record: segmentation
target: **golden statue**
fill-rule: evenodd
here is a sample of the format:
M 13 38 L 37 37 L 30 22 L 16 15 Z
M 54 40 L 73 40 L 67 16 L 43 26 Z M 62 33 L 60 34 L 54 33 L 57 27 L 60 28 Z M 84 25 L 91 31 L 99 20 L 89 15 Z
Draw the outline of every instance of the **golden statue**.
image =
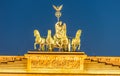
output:
M 55 46 L 59 48 L 59 52 L 61 50 L 68 51 L 68 48 L 70 52 L 70 45 L 69 47 L 70 43 L 70 39 L 69 41 L 68 38 L 66 34 L 66 30 L 67 32 L 66 28 L 66 24 L 64 23 L 61 22 L 63 21 L 59 21 L 59 19 L 61 16 L 61 12 L 60 12 L 62 9 L 63 5 L 57 6 L 53 5 L 53 7 L 56 11 L 55 16 L 57 17 L 58 21 L 55 25 L 55 33 L 54 38 Z
M 56 11 L 55 15 L 57 18 L 59 22 L 59 19 L 61 16 L 62 15 L 61 12 L 60 12 L 63 6 L 64 5 L 57 6 L 53 5 L 53 7 Z
M 52 51 L 54 47 L 54 41 L 51 35 L 51 30 L 48 30 L 48 34 L 46 40 L 46 44 L 48 51 Z
M 70 43 L 67 36 L 64 32 L 62 38 L 61 38 L 61 45 L 63 49 L 62 49 L 63 51 L 68 51 L 70 47 L 69 46 Z M 65 32 L 65 31 L 64 31 Z
M 74 53 L 77 49 L 77 46 L 79 51 L 80 49 L 80 44 L 81 40 L 80 39 L 82 31 L 79 29 L 76 33 L 75 39 L 74 37 L 72 40 L 72 51 L 74 51 Z
M 68 47 L 68 39 L 66 33 L 66 24 L 64 23 L 61 22 L 63 21 L 60 21 L 56 23 L 55 26 L 55 33 L 54 37 L 55 47 L 58 47 L 59 49 L 60 52 L 63 48 L 65 51 Z
M 57 12 L 61 10 L 63 6 L 64 5 L 57 6 L 53 5 L 53 7 Z
M 66 24 L 64 24 L 66 23 L 62 24 L 62 21 L 60 21 L 56 23 L 55 26 L 55 36 L 58 38 L 62 38 L 62 36 L 65 30 L 66 33 Z M 64 29 L 63 30 L 63 28 L 64 28 Z
M 41 37 L 39 31 L 38 30 L 34 30 L 35 43 L 34 44 L 34 49 L 38 49 L 36 48 L 36 44 L 40 44 L 38 45 L 40 46 L 38 50 L 40 50 L 44 51 L 45 49 L 44 45 L 45 47 L 45 39 Z
M 64 22 L 62 29 L 62 34 L 61 43 L 63 50 L 64 51 L 68 51 L 69 50 L 70 52 L 70 46 L 69 48 L 70 42 L 67 36 L 66 32 L 67 32 L 66 28 L 66 24 Z
M 60 12 L 62 9 L 63 5 L 57 6 L 53 5 L 53 7 L 56 11 L 55 16 L 56 16 L 58 20 L 56 24 L 55 25 L 55 36 L 54 34 L 52 39 L 51 30 L 48 30 L 47 38 L 46 39 L 41 37 L 39 31 L 38 30 L 34 30 L 35 41 L 34 45 L 34 49 L 36 49 L 36 44 L 39 44 L 40 48 L 39 46 L 39 50 L 40 50 L 44 51 L 45 49 L 45 45 L 46 47 L 46 48 L 48 51 L 52 51 L 55 49 L 53 48 L 57 48 L 60 50 L 58 51 L 63 51 L 68 52 L 66 51 L 71 51 L 71 47 L 72 47 L 72 51 L 76 52 L 74 51 L 79 50 L 80 50 L 80 40 L 81 32 L 83 31 L 79 30 L 77 31 L 76 34 L 75 38 L 72 39 L 72 41 L 67 37 L 67 33 L 66 24 L 64 23 L 61 22 L 63 21 L 59 21 L 59 19 L 61 16 L 61 12 Z

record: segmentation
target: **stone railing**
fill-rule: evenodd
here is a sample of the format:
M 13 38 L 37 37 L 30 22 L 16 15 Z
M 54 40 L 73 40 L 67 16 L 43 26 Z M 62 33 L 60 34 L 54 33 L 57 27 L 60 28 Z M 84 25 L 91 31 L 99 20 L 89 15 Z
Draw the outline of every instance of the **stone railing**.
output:
M 24 59 L 24 56 L 0 56 L 0 63 L 3 62 L 16 61 Z
M 89 56 L 87 59 L 94 61 L 101 62 L 103 62 L 107 64 L 117 65 L 120 66 L 120 57 L 114 57 L 110 56 L 112 57 L 99 56 Z

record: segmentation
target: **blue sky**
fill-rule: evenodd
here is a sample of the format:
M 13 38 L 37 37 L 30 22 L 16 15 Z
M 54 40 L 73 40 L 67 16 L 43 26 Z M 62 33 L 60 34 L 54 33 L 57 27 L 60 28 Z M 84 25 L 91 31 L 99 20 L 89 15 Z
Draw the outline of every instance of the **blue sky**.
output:
M 33 49 L 34 40 L 34 36 L 33 33 L 34 29 L 38 29 L 40 32 L 42 37 L 47 35 L 47 30 L 50 29 L 52 30 L 52 35 L 54 35 L 55 29 L 54 30 L 54 25 L 57 21 L 56 17 L 54 15 L 55 11 L 52 7 L 53 3 L 55 5 L 59 5 L 63 4 L 62 15 L 63 16 L 59 19 L 62 21 L 67 24 L 67 33 L 69 37 L 74 37 L 77 30 L 80 29 L 82 30 L 81 43 L 81 51 L 83 51 L 87 54 L 89 55 L 108 56 L 119 56 L 120 54 L 120 5 L 120 0 L 0 0 L 0 55 L 16 55 L 20 54 L 21 55 L 25 54 L 29 50 Z

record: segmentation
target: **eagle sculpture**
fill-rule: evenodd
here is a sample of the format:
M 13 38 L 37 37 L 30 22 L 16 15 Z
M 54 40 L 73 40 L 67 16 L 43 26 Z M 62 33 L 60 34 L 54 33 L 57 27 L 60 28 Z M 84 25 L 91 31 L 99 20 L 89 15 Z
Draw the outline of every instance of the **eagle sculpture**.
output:
M 56 11 L 60 11 L 62 9 L 63 5 L 57 6 L 53 5 L 53 7 Z

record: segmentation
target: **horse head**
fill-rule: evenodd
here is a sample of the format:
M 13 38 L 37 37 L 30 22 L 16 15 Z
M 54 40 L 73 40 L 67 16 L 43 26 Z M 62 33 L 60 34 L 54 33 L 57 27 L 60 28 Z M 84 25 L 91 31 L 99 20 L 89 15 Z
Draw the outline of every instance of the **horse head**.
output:
M 40 36 L 40 34 L 38 30 L 34 30 L 34 35 L 35 37 Z
M 51 37 L 51 30 L 48 30 L 48 37 Z
M 81 36 L 82 30 L 79 29 L 76 33 L 76 38 L 79 38 Z

